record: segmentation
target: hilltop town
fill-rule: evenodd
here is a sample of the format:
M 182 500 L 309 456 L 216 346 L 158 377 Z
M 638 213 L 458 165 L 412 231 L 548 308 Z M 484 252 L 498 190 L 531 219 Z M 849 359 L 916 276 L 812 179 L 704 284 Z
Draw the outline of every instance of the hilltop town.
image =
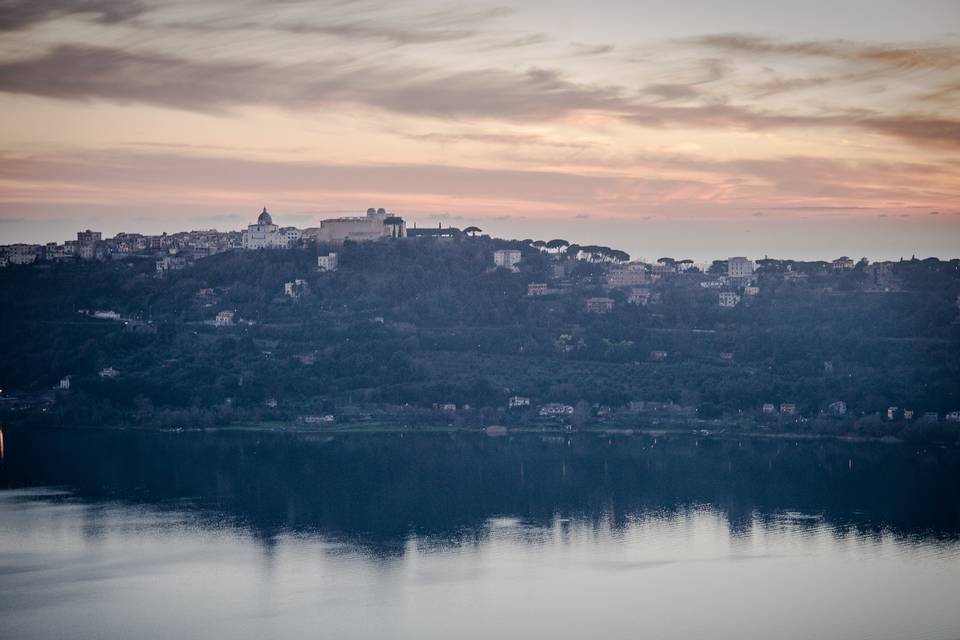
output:
M 265 207 L 244 231 L 198 231 L 152 236 L 123 233 L 107 239 L 90 229 L 62 244 L 0 246 L 0 317 L 5 366 L 0 373 L 0 419 L 36 424 L 189 427 L 269 424 L 281 428 L 525 428 L 555 430 L 690 429 L 764 434 L 797 433 L 950 440 L 960 435 L 960 261 L 931 259 L 873 263 L 844 256 L 827 263 L 729 256 L 702 265 L 678 256 L 640 262 L 619 249 L 564 241 L 491 239 L 479 227 L 408 227 L 403 218 L 378 208 L 356 217 L 330 219 L 308 229 L 279 226 Z

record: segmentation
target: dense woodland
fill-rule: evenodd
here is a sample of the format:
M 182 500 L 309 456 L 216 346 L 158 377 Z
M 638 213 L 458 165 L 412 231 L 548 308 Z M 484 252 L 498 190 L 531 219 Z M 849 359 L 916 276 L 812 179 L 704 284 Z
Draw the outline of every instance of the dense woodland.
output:
M 360 421 L 410 424 L 537 425 L 537 406 L 550 401 L 577 406 L 572 426 L 643 426 L 651 418 L 626 409 L 631 402 L 672 403 L 686 420 L 711 421 L 740 430 L 803 431 L 956 440 L 960 425 L 943 421 L 946 413 L 960 409 L 960 330 L 957 301 L 960 290 L 960 261 L 910 260 L 890 264 L 890 286 L 877 290 L 865 265 L 839 272 L 828 264 L 762 260 L 755 279 L 761 291 L 731 310 L 718 307 L 716 290 L 699 286 L 713 275 L 694 269 L 666 275 L 651 287 L 656 299 L 646 306 L 626 303 L 628 291 L 604 287 L 610 262 L 627 259 L 617 251 L 594 260 L 579 260 L 556 246 L 466 236 L 455 239 L 413 239 L 344 244 L 337 272 L 318 272 L 316 259 L 327 247 L 230 252 L 202 259 L 187 268 L 158 276 L 153 258 L 15 266 L 0 270 L 0 385 L 7 399 L 4 420 L 87 426 L 109 424 L 189 427 L 261 422 L 293 424 L 303 415 L 330 414 L 341 424 Z M 493 268 L 493 251 L 499 248 L 519 248 L 524 256 L 517 272 Z M 610 314 L 587 314 L 584 301 L 593 296 L 608 296 L 616 302 Z M 764 403 L 796 403 L 798 416 L 766 416 L 760 410 Z M 236 310 L 237 326 L 214 327 L 211 320 L 222 310 Z M 298 300 L 284 295 L 284 283 L 300 278 L 308 285 Z M 914 420 L 886 420 L 888 407 L 913 410 Z M 507 410 L 507 398 L 514 395 L 531 397 L 530 408 Z M 527 283 L 547 282 L 548 295 L 528 297 Z M 94 319 L 95 310 L 115 310 L 124 320 Z M 840 400 L 848 406 L 845 416 L 829 415 L 829 404 Z M 119 373 L 111 379 L 97 374 L 109 366 Z M 71 388 L 53 390 L 69 374 Z M 442 404 L 457 404 L 455 412 L 436 410 Z M 667 352 L 661 361 L 650 357 L 655 350 Z

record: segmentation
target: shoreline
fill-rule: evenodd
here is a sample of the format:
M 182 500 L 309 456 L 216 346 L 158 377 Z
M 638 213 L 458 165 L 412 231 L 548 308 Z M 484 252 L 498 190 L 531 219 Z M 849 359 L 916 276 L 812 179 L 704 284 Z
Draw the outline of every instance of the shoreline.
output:
M 24 431 L 110 431 L 163 433 L 172 435 L 179 434 L 253 433 L 322 436 L 374 435 L 465 434 L 500 438 L 518 435 L 534 435 L 558 437 L 598 436 L 612 438 L 637 437 L 673 437 L 722 440 L 748 439 L 763 440 L 833 441 L 857 444 L 874 443 L 895 445 L 904 444 L 920 444 L 924 446 L 960 446 L 958 442 L 933 442 L 913 443 L 891 436 L 867 436 L 847 434 L 824 434 L 789 432 L 770 432 L 766 433 L 705 429 L 619 428 L 550 429 L 541 427 L 507 427 L 504 432 L 488 433 L 485 428 L 442 426 L 411 427 L 407 425 L 375 424 L 318 428 L 264 423 L 205 427 L 167 428 L 151 426 L 93 425 L 80 426 L 38 425 L 33 426 L 12 424 L 0 425 L 0 429 Z

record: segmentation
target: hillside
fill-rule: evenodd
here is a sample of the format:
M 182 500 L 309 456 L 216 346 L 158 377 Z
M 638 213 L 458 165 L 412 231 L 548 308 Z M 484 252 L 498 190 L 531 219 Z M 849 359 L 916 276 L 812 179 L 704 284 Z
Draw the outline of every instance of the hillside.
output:
M 666 272 L 646 285 L 642 302 L 627 303 L 635 287 L 608 288 L 610 262 L 582 260 L 517 241 L 465 237 L 451 240 L 424 239 L 344 244 L 337 271 L 317 271 L 318 248 L 226 252 L 158 277 L 153 259 L 23 266 L 0 270 L 1 386 L 6 392 L 6 420 L 87 426 L 105 424 L 188 426 L 267 422 L 293 424 L 328 414 L 337 424 L 548 425 L 599 426 L 682 425 L 693 419 L 716 420 L 739 430 L 802 431 L 955 439 L 958 427 L 942 419 L 960 407 L 960 331 L 957 324 L 958 262 L 908 261 L 890 265 L 889 285 L 878 290 L 864 266 L 838 272 L 821 263 L 762 262 L 753 281 L 759 290 L 731 308 L 719 307 L 715 273 Z M 495 249 L 518 248 L 523 254 L 516 272 L 492 266 Z M 549 402 L 575 408 L 558 419 L 540 417 L 538 409 Z M 589 313 L 585 300 L 600 297 L 613 301 L 609 313 Z M 213 319 L 224 310 L 235 311 L 233 326 L 214 326 Z M 530 405 L 507 409 L 510 396 L 530 398 Z M 544 295 L 527 295 L 530 283 L 546 283 Z M 284 294 L 284 284 L 304 280 L 293 288 L 296 298 Z M 69 388 L 52 390 L 69 375 Z

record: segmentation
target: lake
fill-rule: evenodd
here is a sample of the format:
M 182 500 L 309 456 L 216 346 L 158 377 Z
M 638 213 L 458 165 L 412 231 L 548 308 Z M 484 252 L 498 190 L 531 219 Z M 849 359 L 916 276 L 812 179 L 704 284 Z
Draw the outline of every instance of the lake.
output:
M 955 640 L 960 632 L 960 450 L 949 448 L 847 442 L 595 435 L 487 437 L 475 434 L 321 435 L 247 432 L 27 431 L 4 429 L 0 462 L 0 637 L 9 638 L 459 638 L 907 638 Z

